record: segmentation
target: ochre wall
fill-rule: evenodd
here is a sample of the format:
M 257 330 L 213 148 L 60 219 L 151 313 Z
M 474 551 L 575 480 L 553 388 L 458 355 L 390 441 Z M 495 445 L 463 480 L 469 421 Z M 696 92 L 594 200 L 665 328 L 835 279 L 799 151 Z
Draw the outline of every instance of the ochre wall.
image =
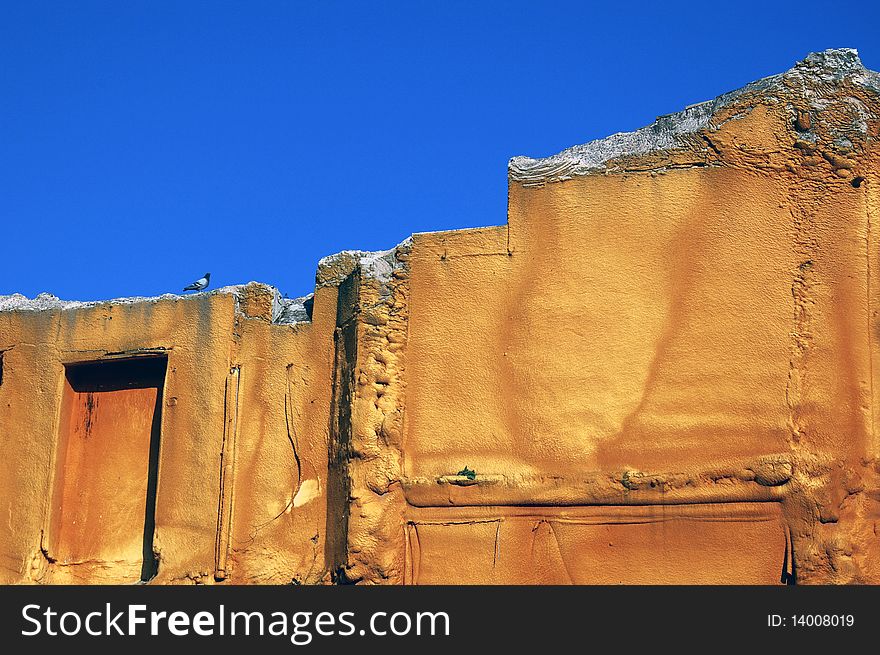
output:
M 548 542 L 559 562 L 554 580 L 585 582 L 766 582 L 772 579 L 807 582 L 880 582 L 880 511 L 874 419 L 874 353 L 879 329 L 872 269 L 880 269 L 876 242 L 878 95 L 843 82 L 813 115 L 808 135 L 795 124 L 796 107 L 764 94 L 748 94 L 715 115 L 700 139 L 671 152 L 628 159 L 604 172 L 538 184 L 511 181 L 507 228 L 415 235 L 409 261 L 405 458 L 410 550 L 419 553 L 411 580 L 485 582 L 527 580 L 537 568 L 533 554 Z M 585 511 L 608 532 L 608 548 L 594 539 L 597 528 L 575 527 Z M 690 566 L 676 565 L 675 545 L 691 541 Z M 702 519 L 670 516 L 696 502 Z M 849 122 L 852 106 L 860 106 L 867 123 Z M 467 466 L 478 474 L 473 481 L 454 475 Z M 787 556 L 789 529 L 794 539 L 794 562 Z M 614 542 L 627 566 L 615 565 Z M 767 505 L 751 518 L 755 500 Z M 596 505 L 611 513 L 605 525 Z
M 729 503 L 714 505 L 688 504 L 684 505 L 602 506 L 575 508 L 493 508 L 435 509 L 412 512 L 407 534 L 408 556 L 407 583 L 414 584 L 779 584 L 781 571 L 786 569 L 789 544 L 784 519 L 777 503 Z
M 72 477 L 88 476 L 96 496 L 117 503 L 104 458 L 88 456 L 71 465 L 62 446 L 69 435 L 65 364 L 166 356 L 153 547 L 160 561 L 155 583 L 333 583 L 392 584 L 471 583 L 880 583 L 880 441 L 877 437 L 880 330 L 878 222 L 880 218 L 880 76 L 864 70 L 851 50 L 811 55 L 790 71 L 666 118 L 641 131 L 578 147 L 545 160 L 511 160 L 507 225 L 418 235 L 386 253 L 343 252 L 320 262 L 310 319 L 279 320 L 277 291 L 258 283 L 194 295 L 68 306 L 0 298 L 0 444 L 0 495 L 8 520 L 0 523 L 0 582 L 110 582 L 137 576 L 135 557 L 88 549 L 58 548 L 52 530 L 65 520 L 52 500 Z M 124 486 L 142 503 L 143 466 L 131 464 Z M 129 535 L 137 526 L 109 528 Z
M 292 327 L 272 324 L 264 320 L 242 319 L 240 327 L 241 343 L 236 355 L 241 367 L 240 426 L 235 447 L 236 466 L 234 475 L 233 522 L 230 545 L 230 581 L 234 583 L 315 583 L 325 576 L 325 538 L 328 520 L 326 502 L 327 472 L 327 450 L 333 356 L 333 335 L 336 315 L 336 289 L 327 285 L 316 292 L 312 323 L 299 323 Z
M 1 582 L 71 582 L 138 581 L 141 565 L 120 576 L 118 563 L 103 550 L 82 561 L 72 549 L 54 553 L 48 533 L 54 517 L 50 500 L 54 486 L 63 484 L 64 475 L 78 475 L 100 495 L 115 497 L 129 486 L 131 476 L 113 474 L 114 458 L 86 458 L 83 469 L 54 465 L 60 440 L 66 364 L 158 355 L 168 358 L 164 389 L 153 546 L 160 561 L 156 582 L 263 582 L 267 583 L 314 582 L 323 578 L 326 507 L 320 498 L 326 485 L 326 450 L 336 289 L 327 286 L 315 295 L 314 322 L 289 326 L 271 325 L 265 296 L 276 292 L 260 285 L 248 285 L 237 295 L 227 292 L 201 294 L 192 297 L 58 309 L 0 312 L 0 348 L 3 352 L 4 377 L 0 390 L 0 437 L 9 456 L 0 459 L 0 490 L 9 520 L 0 525 Z M 116 437 L 125 438 L 129 425 L 120 421 Z M 236 503 L 225 522 L 219 517 Z M 130 457 L 147 457 L 133 448 Z M 143 514 L 142 494 L 135 504 Z M 230 468 L 221 476 L 223 462 Z

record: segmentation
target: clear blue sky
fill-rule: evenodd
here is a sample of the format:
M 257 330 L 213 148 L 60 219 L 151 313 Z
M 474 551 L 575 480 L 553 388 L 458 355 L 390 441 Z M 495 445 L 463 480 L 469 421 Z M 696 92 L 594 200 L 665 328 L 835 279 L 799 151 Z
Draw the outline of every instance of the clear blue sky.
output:
M 514 155 L 545 156 L 575 144 L 649 124 L 654 118 L 786 69 L 809 52 L 834 47 L 856 47 L 868 68 L 880 69 L 880 3 L 780 2 L 477 2 L 187 2 L 1 0 L 0 21 L 0 294 L 51 292 L 65 299 L 94 299 L 173 292 L 208 270 L 214 286 L 258 280 L 274 284 L 292 297 L 312 290 L 317 259 L 342 249 L 387 249 L 413 232 L 502 224 L 506 221 L 506 163 Z

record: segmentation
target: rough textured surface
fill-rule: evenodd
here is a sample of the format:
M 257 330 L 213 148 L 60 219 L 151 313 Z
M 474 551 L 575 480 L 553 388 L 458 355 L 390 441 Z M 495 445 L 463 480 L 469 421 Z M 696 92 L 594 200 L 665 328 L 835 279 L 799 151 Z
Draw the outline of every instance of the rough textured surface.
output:
M 800 112 L 821 111 L 827 108 L 828 87 L 848 82 L 877 92 L 880 88 L 880 74 L 865 69 L 854 49 L 838 49 L 812 54 L 786 73 L 765 78 L 711 100 L 693 105 L 680 112 L 659 117 L 654 124 L 629 133 L 620 133 L 568 149 L 556 155 L 542 159 L 515 157 L 509 162 L 509 178 L 526 186 L 537 186 L 599 171 L 619 171 L 626 168 L 626 160 L 649 154 L 698 145 L 702 133 L 715 131 L 737 113 L 726 112 L 727 108 L 748 105 L 750 99 L 760 94 L 762 102 L 775 104 L 795 96 Z M 856 98 L 852 98 L 852 127 L 866 136 L 868 109 Z
M 314 293 L 294 299 L 282 298 L 276 288 L 253 282 L 246 285 L 233 285 L 205 292 L 201 296 L 229 295 L 234 299 L 237 311 L 279 324 L 291 324 L 310 321 L 309 311 L 305 305 L 313 303 Z M 165 301 L 176 301 L 188 297 L 175 294 L 168 294 L 152 297 L 135 297 L 119 298 L 103 301 L 77 301 L 63 300 L 49 293 L 41 293 L 31 300 L 22 294 L 0 295 L 0 311 L 21 311 L 72 310 L 103 306 L 110 306 L 138 304 L 153 304 Z
M 9 456 L 0 461 L 0 582 L 109 582 L 138 576 L 137 544 L 158 557 L 156 582 L 237 583 L 880 583 L 880 443 L 877 436 L 880 330 L 878 217 L 880 212 L 880 76 L 864 69 L 852 49 L 812 54 L 790 70 L 659 120 L 652 126 L 572 148 L 545 160 L 511 159 L 507 226 L 415 235 L 389 252 L 348 251 L 320 260 L 314 295 L 291 300 L 258 283 L 189 296 L 71 304 L 50 296 L 0 298 L 0 440 Z M 149 504 L 152 468 L 120 467 L 105 426 L 122 420 L 144 449 L 151 403 L 162 397 L 154 527 L 87 516 L 88 532 L 64 523 L 80 509 L 70 481 L 86 477 L 96 505 Z M 164 385 L 128 385 L 90 403 L 68 380 L 75 363 L 167 359 Z M 114 544 L 106 553 L 85 537 L 87 532 Z M 96 452 L 80 436 L 95 433 Z
M 120 569 L 117 556 L 99 552 L 82 561 L 54 528 L 64 520 L 66 503 L 51 505 L 52 490 L 74 475 L 95 484 L 94 498 L 113 498 L 139 480 L 104 454 L 89 456 L 88 441 L 71 438 L 65 456 L 58 452 L 58 417 L 65 397 L 65 370 L 78 361 L 104 363 L 144 358 L 167 357 L 163 392 L 153 548 L 159 560 L 157 582 L 170 583 L 320 581 L 325 575 L 323 538 L 327 516 L 321 493 L 326 486 L 326 446 L 336 289 L 330 285 L 315 293 L 313 322 L 282 325 L 272 322 L 277 291 L 254 283 L 185 297 L 169 296 L 146 300 L 72 304 L 42 297 L 39 308 L 18 298 L 0 312 L 0 348 L 5 373 L 0 391 L 0 439 L 16 454 L 0 463 L 4 511 L 9 518 L 0 526 L 1 578 L 3 582 L 108 582 L 108 569 Z M 94 537 L 108 543 L 142 541 L 143 507 L 132 518 L 140 517 L 140 530 L 110 520 L 112 506 L 94 512 L 89 528 Z M 110 571 L 113 580 L 140 578 L 140 563 L 126 574 Z M 131 426 L 122 417 L 134 410 L 132 405 L 115 419 L 117 432 Z M 102 413 L 103 399 L 96 408 L 97 426 L 114 415 Z M 69 464 L 71 457 L 84 464 L 78 469 Z

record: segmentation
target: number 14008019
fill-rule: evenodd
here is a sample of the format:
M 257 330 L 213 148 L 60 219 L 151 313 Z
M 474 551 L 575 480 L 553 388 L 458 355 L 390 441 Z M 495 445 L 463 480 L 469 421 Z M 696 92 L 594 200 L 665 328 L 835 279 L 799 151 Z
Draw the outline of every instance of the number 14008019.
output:
M 855 622 L 854 615 L 850 614 L 795 614 L 787 616 L 776 614 L 769 614 L 767 617 L 767 627 L 853 627 Z

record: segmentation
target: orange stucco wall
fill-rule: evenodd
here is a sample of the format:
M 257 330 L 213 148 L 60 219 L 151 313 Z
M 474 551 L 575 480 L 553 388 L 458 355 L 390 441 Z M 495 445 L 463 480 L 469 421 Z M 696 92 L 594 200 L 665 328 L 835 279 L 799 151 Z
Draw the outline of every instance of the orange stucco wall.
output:
M 146 503 L 143 461 L 117 466 L 120 437 L 144 446 L 151 399 L 162 398 L 153 541 L 158 583 L 578 583 L 880 583 L 880 473 L 877 422 L 880 329 L 877 285 L 880 202 L 880 76 L 864 69 L 851 50 L 813 54 L 790 71 L 666 118 L 633 135 L 619 135 L 542 160 L 512 159 L 507 223 L 494 227 L 417 235 L 386 253 L 344 252 L 321 261 L 308 318 L 281 319 L 291 304 L 257 283 L 194 295 L 83 304 L 17 299 L 0 302 L 0 438 L 10 456 L 0 459 L 0 493 L 9 521 L 0 522 L 0 582 L 122 582 L 140 575 L 138 523 L 85 519 L 96 533 L 135 535 L 133 542 L 95 549 L 66 524 L 61 506 L 76 506 L 77 478 L 102 508 Z M 137 360 L 145 356 L 168 359 L 161 389 L 132 389 L 100 401 L 96 428 L 103 450 L 69 450 L 87 402 L 70 390 L 65 371 L 75 363 Z

